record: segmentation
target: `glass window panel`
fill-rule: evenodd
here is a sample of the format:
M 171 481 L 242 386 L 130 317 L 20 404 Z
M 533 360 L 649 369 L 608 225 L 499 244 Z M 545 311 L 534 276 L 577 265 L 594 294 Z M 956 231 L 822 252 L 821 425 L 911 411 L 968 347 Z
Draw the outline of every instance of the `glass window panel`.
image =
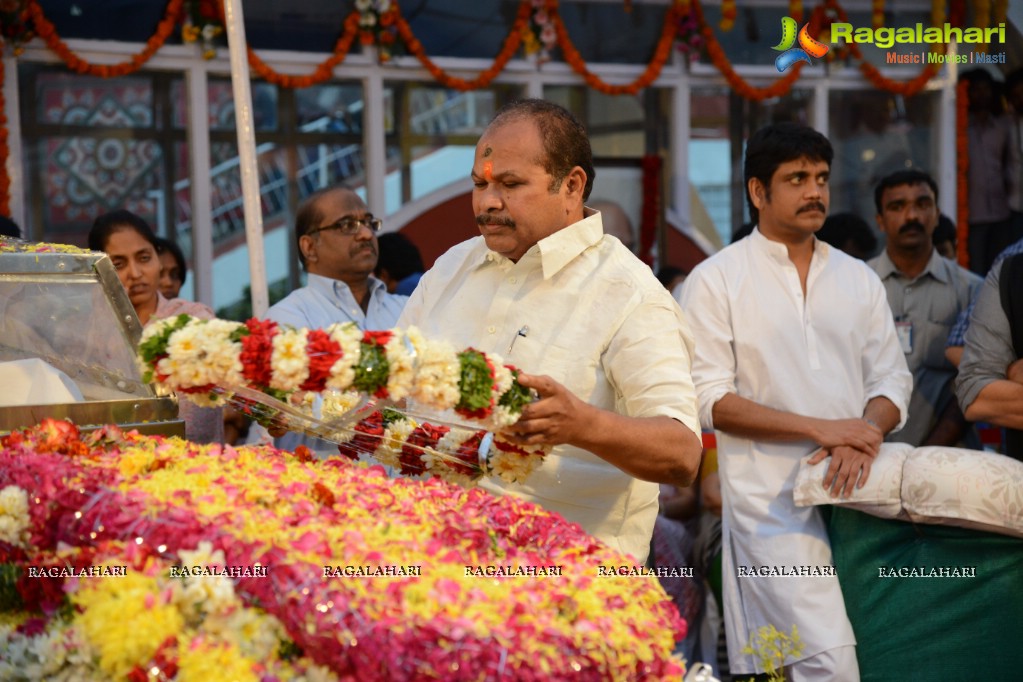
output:
M 873 201 L 874 188 L 880 179 L 894 171 L 911 167 L 921 168 L 934 175 L 938 144 L 937 115 L 940 93 L 928 92 L 909 99 L 880 91 L 866 91 L 832 90 L 829 95 L 831 141 L 835 150 L 831 181 L 831 213 L 854 212 L 873 225 L 876 212 Z
M 152 80 L 147 77 L 125 77 L 113 79 L 105 79 L 55 71 L 45 71 L 37 74 L 35 78 L 36 119 L 39 123 L 111 128 L 153 128 L 155 119 Z
M 208 99 L 210 130 L 235 132 L 235 99 L 231 81 L 226 79 L 210 79 L 208 83 Z M 277 131 L 279 118 L 278 107 L 279 92 L 276 85 L 254 80 L 251 84 L 251 92 L 254 124 L 257 131 Z M 184 98 L 174 98 L 183 103 Z
M 38 183 L 41 196 L 41 217 L 45 240 L 84 245 L 90 225 L 99 214 L 125 207 L 151 221 L 155 218 L 159 209 L 159 198 L 164 181 L 162 152 L 156 141 L 82 136 L 64 137 L 41 137 L 29 148 L 36 152 L 27 154 L 33 178 Z
M 294 90 L 296 115 L 296 124 L 300 132 L 329 132 L 349 134 L 361 134 L 363 127 L 362 123 L 363 105 L 362 88 L 357 84 L 328 84 Z M 386 109 L 390 109 L 392 99 L 389 90 L 385 96 Z M 388 116 L 388 133 L 393 129 L 393 116 Z

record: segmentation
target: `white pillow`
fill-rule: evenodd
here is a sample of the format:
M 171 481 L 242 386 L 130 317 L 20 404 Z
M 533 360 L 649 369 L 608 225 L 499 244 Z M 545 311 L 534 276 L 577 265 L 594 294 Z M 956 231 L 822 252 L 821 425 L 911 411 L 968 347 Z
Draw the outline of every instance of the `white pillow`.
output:
M 910 519 L 920 523 L 952 525 L 988 531 L 1023 538 L 1023 463 L 1003 455 L 972 450 L 943 447 L 922 447 L 915 450 L 906 460 L 902 480 L 902 504 Z
M 823 485 L 823 479 L 830 461 L 830 456 L 814 466 L 807 464 L 814 454 L 808 455 L 801 460 L 792 494 L 797 507 L 827 504 L 852 508 L 878 517 L 892 519 L 908 519 L 903 510 L 902 499 L 904 463 L 914 448 L 910 445 L 902 443 L 883 443 L 880 451 L 873 463 L 865 487 L 855 489 L 849 498 L 833 497 Z

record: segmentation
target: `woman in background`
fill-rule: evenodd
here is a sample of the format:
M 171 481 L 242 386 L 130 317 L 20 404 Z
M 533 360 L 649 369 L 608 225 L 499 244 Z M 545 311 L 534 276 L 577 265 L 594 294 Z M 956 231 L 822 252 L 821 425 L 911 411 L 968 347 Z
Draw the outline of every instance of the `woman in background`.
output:
M 147 325 L 154 320 L 185 314 L 204 319 L 213 319 L 213 312 L 203 304 L 177 298 L 167 299 L 158 291 L 161 265 L 157 247 L 157 237 L 144 219 L 126 210 L 117 210 L 97 217 L 88 235 L 88 246 L 92 250 L 105 252 L 109 257 L 142 325 Z M 198 443 L 220 443 L 224 441 L 223 410 L 219 408 L 201 408 L 185 399 L 179 402 L 179 415 L 185 422 L 187 440 Z

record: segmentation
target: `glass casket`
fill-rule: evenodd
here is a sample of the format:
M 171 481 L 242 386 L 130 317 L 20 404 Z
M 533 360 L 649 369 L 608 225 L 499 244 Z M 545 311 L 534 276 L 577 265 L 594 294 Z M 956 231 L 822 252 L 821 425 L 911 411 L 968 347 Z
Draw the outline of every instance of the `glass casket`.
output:
M 151 385 L 144 383 L 134 354 L 142 331 L 133 307 L 107 255 L 70 247 L 30 243 L 0 237 L 0 433 L 32 425 L 47 417 L 69 419 L 82 428 L 111 423 L 137 429 L 145 433 L 184 436 L 184 423 L 178 419 L 178 404 L 173 396 L 159 395 Z

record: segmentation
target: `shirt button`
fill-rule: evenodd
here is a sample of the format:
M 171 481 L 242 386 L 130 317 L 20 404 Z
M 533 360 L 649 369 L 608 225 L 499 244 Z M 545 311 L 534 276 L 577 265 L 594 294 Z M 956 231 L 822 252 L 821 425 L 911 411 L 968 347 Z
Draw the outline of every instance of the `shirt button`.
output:
M 492 254 L 488 254 L 486 257 L 486 261 L 488 262 L 492 262 L 493 260 L 493 256 Z
M 511 284 L 515 284 L 517 281 L 516 277 L 512 277 L 508 280 Z
M 489 326 L 487 331 L 491 334 L 495 333 L 496 331 L 496 327 L 494 326 Z

